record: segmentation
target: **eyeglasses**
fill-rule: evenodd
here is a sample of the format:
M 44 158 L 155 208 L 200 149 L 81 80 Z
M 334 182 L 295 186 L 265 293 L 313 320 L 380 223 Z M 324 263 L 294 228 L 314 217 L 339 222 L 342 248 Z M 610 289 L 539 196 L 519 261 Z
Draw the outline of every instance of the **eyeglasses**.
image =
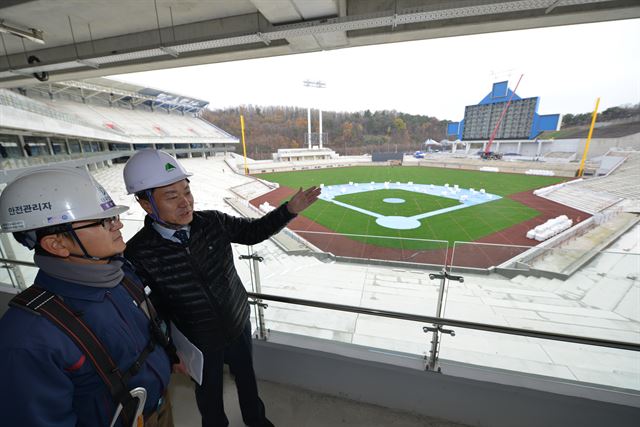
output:
M 119 215 L 101 219 L 82 226 L 71 228 L 74 230 L 79 230 L 92 227 L 101 226 L 107 231 L 111 231 L 115 226 L 115 225 L 119 220 Z

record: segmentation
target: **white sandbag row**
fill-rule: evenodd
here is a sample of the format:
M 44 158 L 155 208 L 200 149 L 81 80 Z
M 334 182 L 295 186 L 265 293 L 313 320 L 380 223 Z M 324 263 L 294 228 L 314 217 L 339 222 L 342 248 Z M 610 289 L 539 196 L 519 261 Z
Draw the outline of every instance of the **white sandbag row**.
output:
M 555 176 L 555 172 L 551 170 L 530 169 L 525 172 L 525 174 L 530 175 L 550 176 Z
M 574 222 L 565 215 L 562 215 L 549 220 L 542 224 L 535 227 L 527 232 L 526 237 L 538 241 L 543 241 L 548 239 L 571 227 Z

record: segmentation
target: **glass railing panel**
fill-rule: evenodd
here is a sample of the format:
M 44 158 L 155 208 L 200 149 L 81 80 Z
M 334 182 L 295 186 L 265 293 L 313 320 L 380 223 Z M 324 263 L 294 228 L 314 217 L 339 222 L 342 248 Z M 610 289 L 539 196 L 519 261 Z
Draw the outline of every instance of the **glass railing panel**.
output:
M 38 270 L 38 268 L 34 266 L 14 265 L 14 270 L 16 278 L 16 284 L 19 283 L 20 274 L 23 280 L 26 287 L 30 286 L 34 283 Z
M 35 266 L 16 265 L 9 262 L 4 263 L 0 263 L 0 285 L 18 289 L 23 289 L 33 284 L 38 270 Z M 3 257 L 6 259 L 13 259 L 11 258 Z
M 463 259 L 471 259 L 474 252 L 478 258 L 509 252 L 508 248 L 496 251 L 492 245 L 473 244 L 456 242 L 452 251 L 451 274 L 463 276 L 465 282 L 449 281 L 446 289 L 443 314 L 445 318 L 538 331 L 640 344 L 640 255 L 634 249 L 601 251 L 591 248 L 512 248 L 514 258 L 487 263 L 493 268 L 469 267 L 467 262 L 459 262 L 458 255 L 463 253 Z M 606 385 L 639 389 L 640 361 L 636 352 L 473 331 L 464 330 L 453 337 L 443 335 L 440 358 L 554 376 L 565 379 L 593 382 Z
M 20 286 L 18 279 L 15 272 L 15 266 L 9 263 L 0 262 L 0 286 L 10 287 L 15 288 L 19 288 Z M 3 247 L 3 242 L 4 241 L 0 240 L 0 258 L 7 259 L 8 258 Z
M 0 263 L 0 284 L 11 287 L 18 287 L 13 274 L 10 266 Z
M 530 248 L 520 255 L 489 270 L 455 267 L 459 245 L 456 241 L 453 252 L 451 273 L 464 276 L 464 283 L 449 281 L 446 294 L 444 317 L 590 337 L 626 341 L 640 341 L 640 303 L 637 280 L 640 275 L 640 253 L 617 251 L 591 251 L 587 249 L 543 248 Z M 485 245 L 464 243 L 465 251 L 470 247 L 476 248 L 479 253 L 488 253 Z
M 391 239 L 372 236 L 345 236 L 332 233 L 289 232 L 285 235 L 253 246 L 254 252 L 265 259 L 260 264 L 260 276 L 264 293 L 359 306 L 372 305 L 376 308 L 428 315 L 434 315 L 434 305 L 430 304 L 426 307 L 416 300 L 426 295 L 435 299 L 437 284 L 429 279 L 429 273 L 443 268 L 446 257 L 446 242 Z M 419 243 L 428 249 L 416 248 Z M 379 246 L 382 239 L 387 247 Z M 244 253 L 239 249 L 239 255 Z
M 144 224 L 144 220 L 135 218 L 142 215 L 131 215 L 129 218 L 129 211 L 120 216 L 121 222 L 123 223 L 123 227 L 120 231 L 125 242 L 128 242 L 139 230 L 143 228 Z M 141 210 L 141 208 L 136 204 L 129 203 L 130 210 Z
M 448 244 L 440 241 L 391 239 L 377 236 L 348 236 L 331 233 L 286 231 L 283 235 L 253 246 L 251 251 L 264 259 L 258 264 L 262 293 L 272 295 L 420 315 L 435 316 L 439 281 L 431 281 L 428 274 L 443 270 Z M 264 311 L 268 329 L 307 335 L 424 355 L 428 341 L 420 326 L 414 322 L 337 311 L 329 312 L 324 309 L 300 306 L 280 302 L 266 301 L 269 307 Z M 234 256 L 237 270 L 247 290 L 256 289 L 252 261 L 238 258 L 248 254 L 247 246 L 234 245 Z
M 582 388 L 590 384 L 595 388 L 618 388 L 640 392 L 640 360 L 637 352 L 633 351 L 533 338 L 522 337 L 453 327 L 456 336 L 442 335 L 439 356 L 440 362 L 452 361 L 505 370 L 544 376 L 553 381 L 581 383 Z
M 16 241 L 11 234 L 5 234 L 6 239 L 1 239 L 3 246 L 3 251 L 6 258 L 15 259 L 19 261 L 33 262 L 33 251 L 30 250 Z
M 17 288 L 22 288 L 30 286 L 33 282 L 38 268 L 27 266 L 14 264 L 6 268 L 2 268 L 0 272 L 0 282 L 10 285 Z M 14 239 L 10 234 L 0 237 L 1 253 L 2 258 L 26 262 L 33 262 L 33 251 L 29 250 Z
M 258 263 L 262 293 L 272 295 L 316 301 L 405 312 L 428 313 L 432 314 L 435 309 L 435 289 L 430 287 L 420 293 L 415 291 L 409 295 L 386 295 L 378 291 L 373 295 L 369 287 L 381 285 L 380 281 L 375 285 L 375 278 L 367 285 L 367 280 L 378 274 L 373 270 L 378 266 L 361 263 L 345 266 L 333 261 L 323 262 L 308 254 L 287 255 L 280 252 L 279 248 L 269 241 L 253 246 L 250 252 L 246 246 L 234 245 L 234 255 L 238 272 L 248 291 L 256 292 L 255 268 L 252 260 L 238 258 L 249 253 L 256 254 L 264 259 Z M 428 342 L 421 326 L 415 322 L 286 303 L 275 301 L 263 301 L 269 306 L 263 311 L 266 327 L 271 331 L 277 331 L 421 355 L 425 353 Z M 257 307 L 252 305 L 251 320 L 254 327 L 258 324 Z M 423 272 L 419 273 L 423 276 L 428 276 Z

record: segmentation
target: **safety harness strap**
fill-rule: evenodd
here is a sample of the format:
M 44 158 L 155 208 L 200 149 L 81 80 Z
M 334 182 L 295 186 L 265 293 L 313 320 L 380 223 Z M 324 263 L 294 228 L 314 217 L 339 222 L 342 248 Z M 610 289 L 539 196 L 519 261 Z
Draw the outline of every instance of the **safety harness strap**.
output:
M 125 275 L 122 281 L 123 285 L 137 304 L 146 314 L 150 321 L 150 334 L 152 339 L 149 344 L 150 346 L 154 342 L 159 344 L 169 352 L 172 351 L 168 334 L 165 333 L 160 326 L 162 322 L 157 313 L 153 305 L 142 288 L 130 278 Z
M 107 350 L 86 323 L 69 308 L 60 297 L 53 293 L 34 285 L 14 297 L 10 302 L 10 306 L 24 309 L 48 319 L 68 336 L 88 358 L 107 387 L 114 401 L 121 404 L 123 408 L 121 416 L 124 425 L 131 425 L 138 405 L 138 399 L 131 396 L 127 386 L 127 381 L 131 376 L 128 371 L 123 375 L 111 357 Z M 134 365 L 138 370 L 150 352 L 146 348 L 140 356 L 144 354 L 144 358 L 139 357 Z

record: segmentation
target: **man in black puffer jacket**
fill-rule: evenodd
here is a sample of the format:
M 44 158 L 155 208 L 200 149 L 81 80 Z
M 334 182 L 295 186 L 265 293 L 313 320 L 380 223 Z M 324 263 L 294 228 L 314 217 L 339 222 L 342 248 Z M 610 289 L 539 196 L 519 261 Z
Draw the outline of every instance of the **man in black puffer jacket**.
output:
M 138 151 L 127 163 L 124 170 L 124 179 L 129 194 L 135 194 L 138 201 L 148 214 L 143 228 L 128 242 L 125 257 L 133 263 L 139 275 L 151 289 L 154 302 L 203 353 L 205 361 L 202 386 L 196 385 L 196 399 L 202 418 L 203 427 L 229 425 L 223 406 L 223 364 L 227 363 L 235 377 L 243 419 L 248 426 L 272 426 L 271 422 L 266 418 L 264 405 L 259 397 L 252 361 L 249 309 L 246 292 L 235 269 L 231 243 L 253 245 L 265 240 L 285 227 L 288 222 L 317 199 L 320 190 L 315 187 L 299 192 L 288 202 L 258 220 L 234 217 L 217 211 L 193 212 L 193 198 L 189 186 L 189 174 L 177 160 L 165 152 L 150 149 Z

